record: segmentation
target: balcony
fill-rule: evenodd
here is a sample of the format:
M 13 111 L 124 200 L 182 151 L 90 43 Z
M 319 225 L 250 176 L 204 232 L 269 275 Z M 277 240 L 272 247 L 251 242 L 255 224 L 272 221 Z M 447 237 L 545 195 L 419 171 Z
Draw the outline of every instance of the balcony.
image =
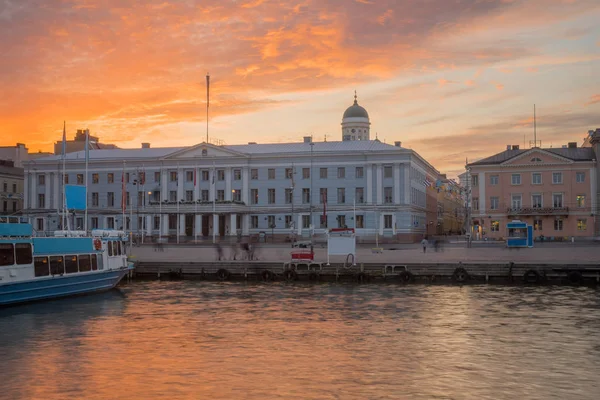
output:
M 569 207 L 524 207 L 520 208 L 507 208 L 507 215 L 521 215 L 525 216 L 530 215 L 566 215 L 569 211 Z

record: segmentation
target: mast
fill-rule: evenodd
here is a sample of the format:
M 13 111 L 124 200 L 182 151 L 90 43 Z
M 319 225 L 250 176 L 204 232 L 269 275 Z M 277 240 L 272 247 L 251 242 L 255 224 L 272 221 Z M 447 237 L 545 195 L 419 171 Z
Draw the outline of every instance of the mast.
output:
M 84 230 L 87 236 L 88 216 L 88 209 L 87 205 L 88 191 L 88 175 L 89 153 L 89 131 L 90 130 L 86 129 L 85 148 L 85 201 L 84 224 Z
M 67 210 L 66 203 L 66 189 L 65 184 L 66 178 L 65 180 L 66 166 L 66 121 L 63 121 L 63 127 L 62 150 L 62 189 L 63 193 L 62 194 L 63 202 L 62 225 L 62 229 L 65 230 L 66 224 L 66 214 Z

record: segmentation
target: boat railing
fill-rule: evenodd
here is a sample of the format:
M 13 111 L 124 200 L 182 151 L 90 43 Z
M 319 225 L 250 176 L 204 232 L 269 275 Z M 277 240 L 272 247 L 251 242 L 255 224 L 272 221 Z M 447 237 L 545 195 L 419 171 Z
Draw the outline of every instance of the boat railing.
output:
M 11 216 L 3 215 L 5 216 L 0 216 L 0 224 L 4 223 L 4 224 L 8 223 L 15 224 L 28 224 L 29 222 L 27 217 L 17 216 Z

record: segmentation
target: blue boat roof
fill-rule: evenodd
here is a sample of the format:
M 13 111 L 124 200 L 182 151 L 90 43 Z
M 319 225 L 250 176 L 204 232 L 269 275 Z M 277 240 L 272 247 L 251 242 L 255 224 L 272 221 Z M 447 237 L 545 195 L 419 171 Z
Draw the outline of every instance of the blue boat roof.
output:
M 22 217 L 0 217 L 0 237 L 30 237 L 33 232 L 32 225 L 25 221 L 21 220 Z
M 95 253 L 96 251 L 93 246 L 93 239 L 88 237 L 82 238 L 77 238 L 69 237 L 65 238 L 55 237 L 40 237 L 38 238 L 33 238 L 34 255 L 70 254 L 91 253 Z

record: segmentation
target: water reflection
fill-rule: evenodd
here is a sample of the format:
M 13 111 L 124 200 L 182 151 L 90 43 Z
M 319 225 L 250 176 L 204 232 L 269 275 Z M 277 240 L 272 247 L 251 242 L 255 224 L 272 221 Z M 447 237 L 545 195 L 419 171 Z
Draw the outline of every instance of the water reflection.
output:
M 595 399 L 600 390 L 596 383 L 600 367 L 600 297 L 598 291 L 590 288 L 542 287 L 387 285 L 303 285 L 182 282 L 142 282 L 124 287 L 122 294 L 114 292 L 67 301 L 43 303 L 0 311 L 0 372 L 9 384 L 5 394 L 10 398 L 85 399 L 126 398 L 294 399 L 441 398 L 482 399 L 562 399 L 566 398 Z

